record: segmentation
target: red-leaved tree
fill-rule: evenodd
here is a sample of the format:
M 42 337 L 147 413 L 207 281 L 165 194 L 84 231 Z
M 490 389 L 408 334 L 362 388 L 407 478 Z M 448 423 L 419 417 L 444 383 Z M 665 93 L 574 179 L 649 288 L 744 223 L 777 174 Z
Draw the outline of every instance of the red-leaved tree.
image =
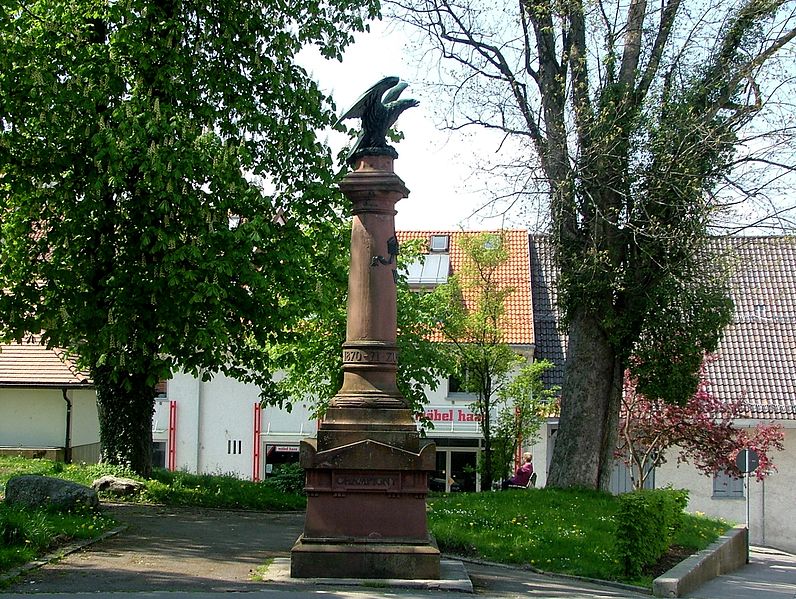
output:
M 706 363 L 712 359 L 708 358 L 701 368 L 698 388 L 685 405 L 680 406 L 649 399 L 637 391 L 636 380 L 625 372 L 617 452 L 617 457 L 631 467 L 633 484 L 636 489 L 643 488 L 645 481 L 654 468 L 666 462 L 668 448 L 677 447 L 677 463 L 690 463 L 705 474 L 714 474 L 721 471 L 741 476 L 733 460 L 742 449 L 753 449 L 759 454 L 759 466 L 755 472 L 757 479 L 761 480 L 776 470 L 771 454 L 782 449 L 783 433 L 779 425 L 759 423 L 755 428 L 738 428 L 735 424 L 736 419 L 743 417 L 745 410 L 745 401 L 740 397 L 729 401 L 717 399 L 711 392 L 711 385 L 706 376 Z

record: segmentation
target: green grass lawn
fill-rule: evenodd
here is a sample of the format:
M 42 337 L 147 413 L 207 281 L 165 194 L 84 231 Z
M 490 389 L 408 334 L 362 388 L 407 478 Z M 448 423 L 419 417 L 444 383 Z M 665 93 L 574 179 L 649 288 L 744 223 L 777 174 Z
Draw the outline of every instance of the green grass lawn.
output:
M 531 566 L 544 571 L 577 575 L 607 580 L 622 580 L 614 548 L 614 518 L 618 505 L 616 497 L 599 492 L 535 489 L 497 492 L 432 495 L 429 499 L 429 526 L 444 553 L 473 556 L 501 563 Z M 302 473 L 297 469 L 286 469 L 284 473 L 265 482 L 254 483 L 229 476 L 200 476 L 156 469 L 152 480 L 144 481 L 148 489 L 136 500 L 183 506 L 197 506 L 227 509 L 300 510 L 306 507 L 306 498 L 295 490 L 301 487 Z M 25 473 L 57 476 L 87 485 L 107 472 L 130 477 L 124 469 L 102 465 L 66 465 L 46 460 L 0 457 L 0 485 L 4 485 L 11 475 Z M 87 514 L 66 518 L 42 512 L 29 512 L 25 515 L 11 515 L 17 519 L 29 518 L 33 524 L 31 538 L 65 539 L 90 537 L 111 526 L 112 522 Z M 726 522 L 687 515 L 673 543 L 695 551 L 705 547 L 731 526 Z M 0 570 L 7 568 L 11 562 L 25 561 L 47 549 L 34 540 L 10 547 L 0 545 Z M 636 580 L 624 581 L 651 587 L 652 575 Z M 37 537 L 36 530 L 47 530 Z
M 125 468 L 102 464 L 98 465 L 72 464 L 66 465 L 48 460 L 0 456 L 0 485 L 4 485 L 11 476 L 21 474 L 37 474 L 62 478 L 90 486 L 94 480 L 106 474 L 113 474 L 140 480 L 146 484 L 146 490 L 135 500 L 170 505 L 211 507 L 222 509 L 246 509 L 268 511 L 286 511 L 303 510 L 306 506 L 306 500 L 302 493 L 295 491 L 296 483 L 279 484 L 285 481 L 276 476 L 265 482 L 255 483 L 230 476 L 216 475 L 195 475 L 182 472 L 172 472 L 162 469 L 154 469 L 152 479 L 145 481 Z
M 110 529 L 116 524 L 113 519 L 105 517 L 95 512 L 63 513 L 41 510 L 26 510 L 7 507 L 4 503 L 0 503 L 0 573 L 33 560 L 50 550 L 78 540 L 94 538 L 103 532 Z
M 614 515 L 617 509 L 617 497 L 599 492 L 546 489 L 533 489 L 486 493 L 467 493 L 436 496 L 430 499 L 429 525 L 442 551 L 465 556 L 476 556 L 488 560 L 507 564 L 528 565 L 544 571 L 569 574 L 608 580 L 623 580 L 614 549 Z M 705 548 L 731 525 L 725 522 L 687 515 L 673 543 L 695 551 Z M 623 581 L 651 587 L 652 575 L 640 579 Z

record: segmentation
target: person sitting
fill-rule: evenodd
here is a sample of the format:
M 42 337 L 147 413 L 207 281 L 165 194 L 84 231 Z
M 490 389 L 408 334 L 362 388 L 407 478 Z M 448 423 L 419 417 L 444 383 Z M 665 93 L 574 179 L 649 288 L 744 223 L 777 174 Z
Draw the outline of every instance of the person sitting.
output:
M 517 470 L 514 476 L 504 481 L 503 485 L 503 489 L 511 487 L 526 487 L 533 474 L 532 454 L 526 451 L 523 455 L 523 463 Z

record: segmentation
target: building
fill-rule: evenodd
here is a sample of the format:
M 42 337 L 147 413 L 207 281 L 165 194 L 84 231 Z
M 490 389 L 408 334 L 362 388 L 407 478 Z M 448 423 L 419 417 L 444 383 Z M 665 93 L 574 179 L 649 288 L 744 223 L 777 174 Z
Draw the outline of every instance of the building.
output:
M 714 394 L 720 399 L 743 397 L 747 408 L 743 418 L 736 422 L 737 427 L 753 427 L 760 423 L 776 423 L 783 428 L 785 450 L 772 456 L 778 471 L 759 483 L 753 476 L 746 485 L 723 474 L 714 477 L 702 475 L 685 464 L 678 464 L 674 457 L 656 471 L 656 485 L 690 489 L 689 509 L 745 524 L 748 504 L 751 543 L 775 547 L 792 552 L 796 551 L 796 525 L 790 512 L 796 497 L 796 237 L 743 237 L 716 241 L 718 248 L 732 256 L 737 267 L 731 281 L 732 296 L 735 306 L 733 321 L 727 328 L 717 351 L 717 359 L 707 367 Z
M 727 475 L 705 476 L 688 464 L 678 464 L 674 448 L 668 461 L 654 473 L 654 485 L 689 489 L 689 510 L 723 518 L 738 523 L 746 523 L 747 501 L 749 508 L 749 528 L 752 542 L 796 552 L 796 525 L 790 515 L 796 487 L 796 237 L 739 237 L 714 240 L 714 249 L 728 256 L 735 268 L 730 284 L 735 310 L 733 321 L 725 332 L 717 351 L 717 359 L 709 365 L 708 374 L 713 393 L 720 399 L 745 398 L 747 413 L 734 424 L 739 427 L 752 427 L 760 423 L 774 423 L 783 427 L 785 450 L 773 455 L 778 471 L 762 482 L 730 479 Z M 537 359 L 546 358 L 558 366 L 547 374 L 548 384 L 561 384 L 566 347 L 566 334 L 560 329 L 556 287 L 557 273 L 552 260 L 552 248 L 546 236 L 530 236 L 533 305 Z M 552 418 L 548 423 L 546 437 L 535 449 L 536 457 L 549 460 L 558 423 Z M 618 475 L 613 484 L 614 490 L 622 489 L 627 484 Z
M 51 459 L 96 462 L 99 456 L 99 428 L 95 392 L 87 375 L 79 371 L 62 352 L 45 348 L 35 337 L 19 344 L 0 345 L 0 454 L 24 455 Z
M 272 471 L 273 467 L 286 462 L 297 461 L 300 440 L 317 434 L 317 421 L 313 416 L 311 407 L 298 401 L 291 411 L 259 406 L 259 389 L 219 375 L 205 382 L 188 375 L 178 374 L 168 383 L 166 393 L 157 401 L 153 437 L 160 466 L 205 473 L 231 473 L 258 481 Z M 434 477 L 439 489 L 480 490 L 480 480 L 476 470 L 477 457 L 482 445 L 479 420 L 470 407 L 474 396 L 459 391 L 449 380 L 443 380 L 435 391 L 429 391 L 426 416 L 434 425 L 425 433 L 437 443 L 437 471 Z M 502 284 L 514 289 L 506 305 L 506 342 L 525 356 L 533 357 L 533 329 L 531 316 L 528 235 L 523 229 L 503 232 L 509 258 L 498 272 Z M 411 266 L 407 274 L 410 286 L 419 291 L 444 283 L 452 273 L 456 273 L 464 257 L 457 242 L 466 233 L 443 231 L 398 232 L 399 243 L 418 239 L 427 246 L 428 253 L 425 260 Z

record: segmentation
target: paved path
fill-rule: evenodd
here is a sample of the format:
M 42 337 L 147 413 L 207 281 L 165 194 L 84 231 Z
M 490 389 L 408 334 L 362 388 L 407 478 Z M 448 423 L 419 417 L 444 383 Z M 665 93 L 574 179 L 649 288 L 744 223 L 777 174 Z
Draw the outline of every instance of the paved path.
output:
M 203 599 L 236 592 L 260 599 L 318 599 L 319 595 L 333 599 L 363 599 L 368 597 L 387 596 L 403 599 L 449 599 L 468 595 L 442 591 L 368 587 L 345 588 L 292 582 L 261 582 L 252 578 L 258 568 L 274 557 L 286 557 L 303 526 L 303 514 L 276 514 L 131 505 L 109 506 L 108 511 L 129 527 L 124 532 L 30 573 L 5 591 L 3 598 L 24 597 L 39 599 L 92 599 L 102 595 L 119 593 L 118 599 Z M 631 590 L 536 574 L 520 569 L 465 563 L 477 596 L 503 598 L 638 599 L 649 596 Z M 752 552 L 752 562 L 733 575 L 722 577 L 704 586 L 690 597 L 704 599 L 796 599 L 796 557 L 768 550 Z
M 5 597 L 34 593 L 38 599 L 77 597 L 84 593 L 125 593 L 125 597 L 159 597 L 158 592 L 169 592 L 168 599 L 177 599 L 183 595 L 173 593 L 190 592 L 193 599 L 234 591 L 251 593 L 255 596 L 289 598 L 318 597 L 319 592 L 327 596 L 356 598 L 388 595 L 407 598 L 420 597 L 426 598 L 466 596 L 443 591 L 324 586 L 302 583 L 259 582 L 253 579 L 256 569 L 272 557 L 285 557 L 303 528 L 303 514 L 281 514 L 171 508 L 157 506 L 117 505 L 108 507 L 108 512 L 129 527 L 124 532 L 27 574 L 7 590 Z M 466 567 L 478 595 L 493 597 L 582 598 L 613 599 L 644 596 L 626 590 L 534 574 L 523 570 L 467 563 Z
M 687 596 L 694 599 L 796 599 L 796 556 L 771 549 L 753 547 L 750 551 L 750 562 L 735 572 L 715 578 Z

